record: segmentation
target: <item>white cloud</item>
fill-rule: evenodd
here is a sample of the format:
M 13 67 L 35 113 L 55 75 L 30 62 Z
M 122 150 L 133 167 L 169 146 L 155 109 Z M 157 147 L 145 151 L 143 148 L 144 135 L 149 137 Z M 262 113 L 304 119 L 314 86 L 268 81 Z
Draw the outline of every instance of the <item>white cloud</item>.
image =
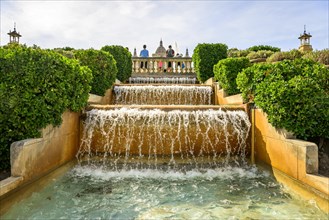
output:
M 225 43 L 230 47 L 236 47 L 243 49 L 253 45 L 266 44 L 279 47 L 286 50 L 299 47 L 298 35 L 303 32 L 303 25 L 306 24 L 313 37 L 311 41 L 314 48 L 319 49 L 328 48 L 328 2 L 323 1 L 179 1 L 1 1 L 1 45 L 7 44 L 8 40 L 7 32 L 13 29 L 13 23 L 17 22 L 17 29 L 23 35 L 21 42 L 31 45 L 35 44 L 45 48 L 49 48 L 69 46 L 76 48 L 88 48 L 92 47 L 98 49 L 105 45 L 120 45 L 129 47 L 131 52 L 135 46 L 139 52 L 143 44 L 147 44 L 151 54 L 155 51 L 162 37 L 165 46 L 177 42 L 181 53 L 185 53 L 185 49 L 189 48 L 191 54 L 195 46 L 199 43 Z

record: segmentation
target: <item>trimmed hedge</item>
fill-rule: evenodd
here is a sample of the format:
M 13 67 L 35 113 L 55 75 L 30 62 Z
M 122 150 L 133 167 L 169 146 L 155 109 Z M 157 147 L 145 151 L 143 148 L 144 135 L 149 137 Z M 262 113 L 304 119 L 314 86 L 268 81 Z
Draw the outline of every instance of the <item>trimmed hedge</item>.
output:
M 61 124 L 62 119 L 61 117 L 65 110 L 80 111 L 87 103 L 92 77 L 91 70 L 86 67 L 81 67 L 76 60 L 71 60 L 55 52 L 43 50 L 39 48 L 29 48 L 17 45 L 13 47 L 0 48 L 0 131 L 1 135 L 0 140 L 0 159 L 1 157 L 0 169 L 7 169 L 10 165 L 10 146 L 13 142 L 24 139 L 40 137 L 40 130 L 50 124 L 57 126 Z
M 251 52 L 247 50 L 240 50 L 236 48 L 230 48 L 227 53 L 228 53 L 228 56 L 226 57 L 231 58 L 246 57 L 247 57 L 247 55 Z
M 251 60 L 254 59 L 263 58 L 267 58 L 274 54 L 274 52 L 273 51 L 265 50 L 258 50 L 260 51 L 255 52 L 257 51 L 251 51 L 246 57 Z
M 104 96 L 107 89 L 111 87 L 115 81 L 117 72 L 116 62 L 111 54 L 107 52 L 99 50 L 90 49 L 86 50 L 78 50 L 74 51 L 75 58 L 80 61 L 80 65 L 87 66 L 92 70 L 93 79 L 91 85 L 91 93 L 101 96 Z
M 215 65 L 214 64 L 213 70 L 215 74 L 215 80 L 217 80 L 221 86 L 226 92 L 228 95 L 232 95 L 237 94 L 240 92 L 237 86 L 236 82 L 236 78 L 239 72 L 240 72 L 244 69 L 250 66 L 251 64 L 248 58 L 242 57 L 240 58 L 229 58 L 221 60 Z
M 272 64 L 265 63 L 261 63 L 259 64 L 255 64 L 239 72 L 236 79 L 237 87 L 241 93 L 244 102 L 253 102 L 255 94 L 256 86 L 257 85 L 264 80 L 265 76 L 269 74 L 269 70 L 273 68 Z
M 117 75 L 117 79 L 121 81 L 122 82 L 126 82 L 124 81 L 128 80 L 132 73 L 132 56 L 128 49 L 122 46 L 113 45 L 111 46 L 105 46 L 100 49 L 107 52 L 108 52 L 113 56 L 116 61 L 116 66 L 118 71 Z
M 263 51 L 266 50 L 264 51 L 280 52 L 281 50 L 280 48 L 267 45 L 256 45 L 258 46 L 253 46 L 247 49 L 249 51 L 255 51 L 255 52 L 263 50 Z
M 303 54 L 299 51 L 295 49 L 294 50 L 282 52 L 277 52 L 272 55 L 271 56 L 267 58 L 267 62 L 276 62 L 286 60 L 294 60 L 298 58 L 301 58 Z
M 287 60 L 274 64 L 258 64 L 243 71 L 238 77 L 237 81 L 240 89 L 244 94 L 244 98 L 249 98 L 254 97 L 254 101 L 257 106 L 267 113 L 269 122 L 277 128 L 283 128 L 294 133 L 298 138 L 307 139 L 313 137 L 318 137 L 329 138 L 329 71 L 325 66 L 311 60 L 303 59 L 294 60 Z
M 198 44 L 194 50 L 192 57 L 192 60 L 194 64 L 194 68 L 197 75 L 198 80 L 202 82 L 204 82 L 210 78 L 214 76 L 213 67 L 220 60 L 227 58 L 227 45 L 218 43 L 216 44 L 208 44 L 204 43 L 202 44 Z

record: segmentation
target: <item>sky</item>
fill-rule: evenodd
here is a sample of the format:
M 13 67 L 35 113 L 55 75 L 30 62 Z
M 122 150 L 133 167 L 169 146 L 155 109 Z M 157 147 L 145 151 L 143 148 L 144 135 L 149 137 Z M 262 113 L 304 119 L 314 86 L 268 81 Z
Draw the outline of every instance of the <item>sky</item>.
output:
M 44 0 L 40 1 L 28 0 L 0 0 L 0 25 L 1 31 L 0 46 L 6 45 L 9 40 L 8 32 L 13 29 L 16 22 L 16 30 L 22 35 L 20 42 L 29 46 L 36 45 L 45 48 L 72 47 L 78 49 L 86 49 L 90 48 L 99 49 L 106 45 L 120 45 L 128 48 L 132 53 L 135 47 L 138 54 L 145 43 L 150 54 L 154 53 L 162 38 L 164 47 L 172 45 L 176 52 L 185 54 L 187 48 L 192 55 L 195 47 L 200 43 L 224 43 L 230 48 L 244 49 L 256 45 L 268 45 L 281 48 L 283 52 L 298 48 L 300 44 L 298 37 L 304 32 L 304 25 L 306 25 L 306 31 L 312 35 L 311 42 L 313 49 L 320 50 L 329 48 L 329 0 L 246 0 L 242 1 L 236 0 L 182 0 L 178 1 L 160 0 L 147 1 L 83 0 L 78 1 L 72 0 Z

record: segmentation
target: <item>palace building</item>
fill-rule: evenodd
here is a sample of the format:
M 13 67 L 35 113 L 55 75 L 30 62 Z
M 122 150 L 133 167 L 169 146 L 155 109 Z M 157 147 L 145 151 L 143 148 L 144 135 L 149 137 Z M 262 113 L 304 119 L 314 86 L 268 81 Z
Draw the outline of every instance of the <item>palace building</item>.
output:
M 152 57 L 141 57 L 137 55 L 136 47 L 134 50 L 134 53 L 132 59 L 133 62 L 132 67 L 133 71 L 132 75 L 161 75 L 165 74 L 174 75 L 180 74 L 189 75 L 195 75 L 195 73 L 192 62 L 192 58 L 189 55 L 188 49 L 186 49 L 185 57 L 180 54 L 175 54 L 171 57 L 167 57 L 167 51 L 163 44 L 162 38 L 159 45 L 154 53 L 152 53 Z

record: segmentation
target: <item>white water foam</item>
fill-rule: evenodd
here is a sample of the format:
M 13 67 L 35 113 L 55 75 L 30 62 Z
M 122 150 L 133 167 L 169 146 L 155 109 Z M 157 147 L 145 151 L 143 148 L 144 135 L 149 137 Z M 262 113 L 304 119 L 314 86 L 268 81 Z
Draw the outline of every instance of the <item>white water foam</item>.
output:
M 199 178 L 209 180 L 216 178 L 232 180 L 236 178 L 242 178 L 251 179 L 270 176 L 265 172 L 259 172 L 256 167 L 250 167 L 249 169 L 238 167 L 227 167 L 211 169 L 195 169 L 185 172 L 180 171 L 182 170 L 167 170 L 167 171 L 151 169 L 143 169 L 139 170 L 135 169 L 129 170 L 109 170 L 107 167 L 90 165 L 83 166 L 76 166 L 72 171 L 76 177 L 91 177 L 95 180 L 98 179 L 104 181 L 112 179 L 124 179 L 128 178 L 139 179 L 143 179 L 145 178 L 150 179 L 177 180 L 186 180 Z

